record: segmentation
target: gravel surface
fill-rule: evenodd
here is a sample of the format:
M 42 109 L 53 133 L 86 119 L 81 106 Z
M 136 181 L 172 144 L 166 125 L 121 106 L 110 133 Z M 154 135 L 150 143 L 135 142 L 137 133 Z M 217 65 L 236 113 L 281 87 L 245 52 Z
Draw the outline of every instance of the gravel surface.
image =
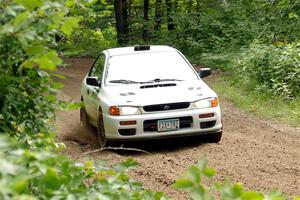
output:
M 269 191 L 275 188 L 278 188 L 289 196 L 300 195 L 300 127 L 293 127 L 266 119 L 259 118 L 241 110 L 233 105 L 221 96 L 220 98 L 222 107 L 223 121 L 224 128 L 223 137 L 219 144 L 209 144 L 203 143 L 202 137 L 182 139 L 172 139 L 160 141 L 155 141 L 137 142 L 124 145 L 145 150 L 151 153 L 151 155 L 138 152 L 103 151 L 96 153 L 82 156 L 83 153 L 98 149 L 96 133 L 94 129 L 84 130 L 79 126 L 79 110 L 75 110 L 58 113 L 57 122 L 57 141 L 64 142 L 68 148 L 63 152 L 67 156 L 78 161 L 91 160 L 107 160 L 110 164 L 124 160 L 130 156 L 139 162 L 140 166 L 129 173 L 131 177 L 142 182 L 147 188 L 163 192 L 177 200 L 188 199 L 187 193 L 172 189 L 172 184 L 182 173 L 188 166 L 196 163 L 199 159 L 207 157 L 209 161 L 209 165 L 217 170 L 217 175 L 213 180 L 220 181 L 229 179 L 235 182 L 241 182 L 247 190 L 255 189 L 261 191 Z M 82 79 L 94 61 L 90 59 L 77 59 L 66 59 L 67 66 L 58 70 L 68 78 L 64 80 L 59 80 L 66 85 L 61 93 L 63 99 L 80 101 L 80 89 Z M 214 85 L 214 76 L 204 80 L 210 85 Z

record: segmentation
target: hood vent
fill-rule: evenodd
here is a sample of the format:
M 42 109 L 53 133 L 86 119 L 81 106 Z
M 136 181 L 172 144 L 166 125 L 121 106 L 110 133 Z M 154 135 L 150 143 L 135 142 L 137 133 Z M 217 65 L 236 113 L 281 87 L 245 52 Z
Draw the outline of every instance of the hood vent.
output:
M 142 89 L 150 88 L 165 87 L 169 87 L 176 86 L 176 84 L 174 83 L 168 83 L 164 84 L 160 84 L 150 85 L 146 85 L 139 87 Z
M 124 96 L 137 95 L 133 92 L 130 92 L 126 93 L 120 93 L 120 96 Z

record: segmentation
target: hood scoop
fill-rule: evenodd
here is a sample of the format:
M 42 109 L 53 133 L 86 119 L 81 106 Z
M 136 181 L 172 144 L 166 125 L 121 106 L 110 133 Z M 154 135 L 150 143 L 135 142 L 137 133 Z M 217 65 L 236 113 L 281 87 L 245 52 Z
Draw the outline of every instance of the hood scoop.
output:
M 169 87 L 176 86 L 176 84 L 174 83 L 167 83 L 165 84 L 160 84 L 146 85 L 140 87 L 140 89 L 154 88 L 161 87 Z

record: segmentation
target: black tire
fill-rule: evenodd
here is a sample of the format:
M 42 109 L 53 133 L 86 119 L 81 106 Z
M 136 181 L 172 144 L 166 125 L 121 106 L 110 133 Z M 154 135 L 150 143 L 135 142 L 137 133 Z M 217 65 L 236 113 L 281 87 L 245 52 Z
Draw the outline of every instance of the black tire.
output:
M 80 123 L 83 128 L 90 128 L 91 124 L 90 125 L 89 121 L 86 111 L 84 107 L 81 107 L 80 110 Z
M 102 113 L 100 112 L 99 114 L 97 127 L 97 131 L 98 141 L 100 148 L 103 148 L 107 146 L 108 144 L 107 138 L 106 138 L 104 126 L 103 117 Z
M 207 135 L 207 141 L 210 143 L 219 143 L 221 141 L 222 135 L 222 131 L 219 132 L 218 132 L 211 134 Z

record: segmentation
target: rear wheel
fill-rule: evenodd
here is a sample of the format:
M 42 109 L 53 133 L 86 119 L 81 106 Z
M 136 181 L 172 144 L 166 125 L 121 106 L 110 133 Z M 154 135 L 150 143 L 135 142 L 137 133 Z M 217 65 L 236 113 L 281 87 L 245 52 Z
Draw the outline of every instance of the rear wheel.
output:
M 105 133 L 103 118 L 103 116 L 101 112 L 99 113 L 98 122 L 97 129 L 98 141 L 101 148 L 106 147 L 108 143 L 107 140 Z
M 207 135 L 207 139 L 209 143 L 219 143 L 222 137 L 222 131 L 219 132 Z

